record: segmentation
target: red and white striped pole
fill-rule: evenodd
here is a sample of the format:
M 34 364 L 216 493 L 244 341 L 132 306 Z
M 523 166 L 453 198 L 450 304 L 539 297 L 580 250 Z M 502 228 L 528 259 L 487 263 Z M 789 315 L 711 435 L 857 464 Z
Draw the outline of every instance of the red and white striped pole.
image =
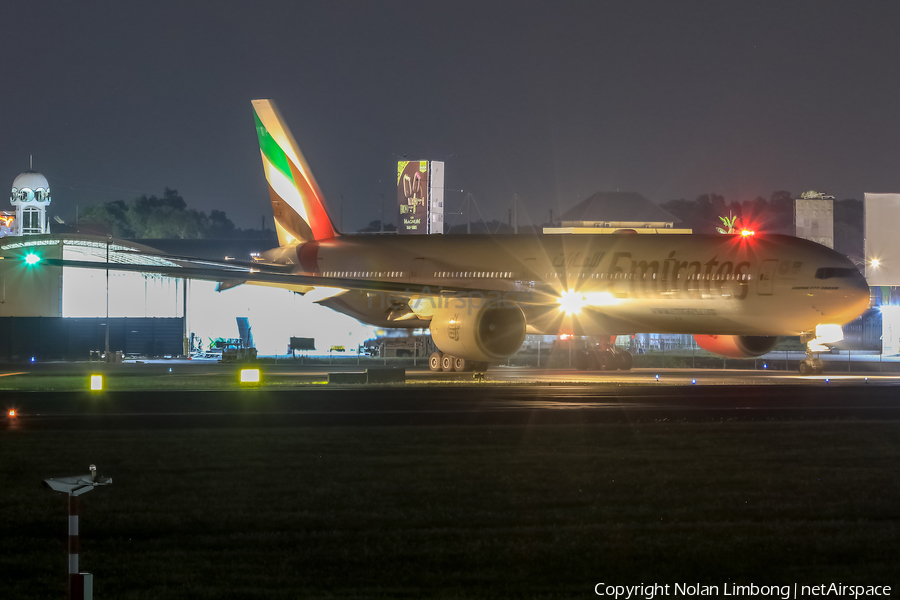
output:
M 86 477 L 82 475 L 67 477 L 44 479 L 44 485 L 57 492 L 67 494 L 68 524 L 68 570 L 67 595 L 70 600 L 90 600 L 93 595 L 93 576 L 88 573 L 79 573 L 79 555 L 80 551 L 79 534 L 78 496 L 91 491 L 94 487 L 109 485 L 113 482 L 111 478 L 98 476 L 94 465 L 90 465 L 90 475 Z
M 79 540 L 79 534 L 78 497 L 72 493 L 68 493 L 68 596 L 69 600 L 83 600 L 84 592 L 84 587 L 79 574 L 79 553 L 80 549 Z

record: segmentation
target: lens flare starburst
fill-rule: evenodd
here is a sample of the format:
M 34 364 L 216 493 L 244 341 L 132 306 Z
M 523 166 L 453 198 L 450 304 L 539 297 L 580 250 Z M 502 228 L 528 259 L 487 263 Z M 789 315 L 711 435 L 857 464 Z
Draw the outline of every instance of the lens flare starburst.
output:
M 559 309 L 569 315 L 578 314 L 587 303 L 585 296 L 581 293 L 573 290 L 563 291 L 558 301 L 559 303 Z

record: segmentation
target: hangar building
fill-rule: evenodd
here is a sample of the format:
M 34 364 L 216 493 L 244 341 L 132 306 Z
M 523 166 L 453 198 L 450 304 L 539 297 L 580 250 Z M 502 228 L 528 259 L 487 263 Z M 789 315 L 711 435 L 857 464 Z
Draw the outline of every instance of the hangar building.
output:
M 81 261 L 123 263 L 137 262 L 130 252 L 152 253 L 222 259 L 229 256 L 250 262 L 252 255 L 278 245 L 274 240 L 114 240 L 100 236 L 51 233 L 46 209 L 50 202 L 50 188 L 44 175 L 30 171 L 16 177 L 10 201 L 16 211 L 4 212 L 0 237 L 0 360 L 89 358 L 89 351 L 104 349 L 108 315 L 110 350 L 147 356 L 178 356 L 189 352 L 193 333 L 194 346 L 208 347 L 210 337 L 238 338 L 236 318 L 247 317 L 260 355 L 287 354 L 290 336 L 315 338 L 319 351 L 325 353 L 332 344 L 354 348 L 373 336 L 374 329 L 316 304 L 314 291 L 303 297 L 287 290 L 242 284 L 219 293 L 216 282 L 184 279 L 136 272 L 109 271 L 69 267 L 52 267 L 36 262 L 30 265 L 10 258 L 23 255 Z M 173 262 L 161 257 L 152 260 L 158 264 L 177 267 Z

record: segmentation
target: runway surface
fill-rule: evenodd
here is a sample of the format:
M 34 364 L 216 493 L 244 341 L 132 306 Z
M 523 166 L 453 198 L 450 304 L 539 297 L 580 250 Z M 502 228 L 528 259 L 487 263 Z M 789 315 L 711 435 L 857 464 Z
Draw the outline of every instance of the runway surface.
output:
M 49 429 L 319 426 L 482 424 L 491 425 L 617 423 L 668 420 L 676 421 L 870 419 L 897 420 L 900 416 L 900 377 L 889 375 L 830 375 L 804 377 L 788 372 L 639 370 L 626 373 L 593 373 L 523 369 L 500 369 L 490 372 L 486 383 L 473 383 L 471 374 L 435 374 L 424 371 L 409 373 L 414 383 L 396 386 L 345 386 L 311 385 L 297 387 L 223 391 L 55 392 L 6 392 L 1 402 L 5 412 L 14 407 L 18 416 L 4 419 L 0 427 L 8 431 L 41 428 Z M 318 375 L 320 371 L 304 369 L 303 376 Z M 195 370 L 200 374 L 211 366 Z

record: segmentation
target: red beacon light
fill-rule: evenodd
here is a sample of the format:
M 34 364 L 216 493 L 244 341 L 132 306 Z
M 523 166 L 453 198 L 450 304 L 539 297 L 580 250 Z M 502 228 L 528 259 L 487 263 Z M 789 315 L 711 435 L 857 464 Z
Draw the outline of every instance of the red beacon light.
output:
M 745 238 L 750 237 L 755 235 L 755 231 L 745 229 L 741 230 L 740 235 Z
M 13 418 L 17 417 L 17 413 L 16 409 L 9 409 L 8 412 L 8 416 L 9 418 Z

